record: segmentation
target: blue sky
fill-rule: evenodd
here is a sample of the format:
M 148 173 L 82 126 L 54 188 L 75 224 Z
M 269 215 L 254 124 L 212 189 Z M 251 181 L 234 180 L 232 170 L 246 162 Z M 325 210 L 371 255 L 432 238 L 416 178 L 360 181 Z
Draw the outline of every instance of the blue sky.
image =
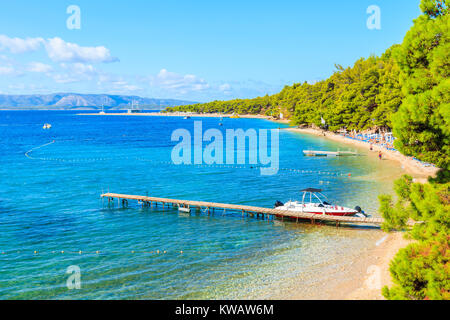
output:
M 286 0 L 173 1 L 169 0 L 87 1 L 77 0 L 31 1 L 16 0 L 2 2 L 0 13 L 0 94 L 27 94 L 64 92 L 127 94 L 159 98 L 174 98 L 198 101 L 254 97 L 260 95 L 276 93 L 286 84 L 325 79 L 333 73 L 335 62 L 349 67 L 359 58 L 382 53 L 393 44 L 401 42 L 413 19 L 420 15 L 419 0 L 324 0 L 320 1 Z M 368 30 L 366 23 L 370 15 L 366 11 L 370 5 L 378 5 L 381 13 L 381 30 Z M 67 29 L 66 22 L 70 15 L 65 12 L 70 4 L 80 7 L 81 29 Z

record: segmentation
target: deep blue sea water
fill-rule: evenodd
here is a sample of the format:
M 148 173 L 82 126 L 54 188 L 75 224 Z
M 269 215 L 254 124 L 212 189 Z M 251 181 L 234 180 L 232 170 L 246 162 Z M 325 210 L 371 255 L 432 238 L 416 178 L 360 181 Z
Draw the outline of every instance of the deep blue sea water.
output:
M 176 166 L 171 163 L 171 151 L 176 142 L 170 142 L 171 133 L 178 128 L 192 130 L 194 121 L 201 120 L 204 129 L 215 128 L 222 131 L 235 128 L 275 129 L 279 124 L 257 119 L 224 119 L 221 127 L 217 118 L 186 119 L 175 117 L 80 116 L 68 111 L 0 111 L 0 299 L 203 299 L 270 298 L 289 297 L 303 289 L 313 289 L 314 285 L 306 275 L 313 271 L 318 274 L 330 268 L 345 267 L 349 257 L 374 244 L 381 234 L 375 230 L 341 228 L 265 220 L 218 212 L 210 216 L 203 213 L 183 214 L 174 209 L 142 208 L 130 202 L 130 208 L 109 207 L 99 198 L 102 192 L 110 192 L 272 207 L 276 200 L 298 199 L 300 189 L 307 187 L 323 188 L 326 195 L 337 203 L 352 207 L 359 205 L 376 216 L 378 194 L 392 192 L 392 179 L 401 173 L 392 163 L 365 156 L 337 158 L 307 158 L 302 155 L 302 149 L 341 150 L 349 148 L 321 138 L 280 130 L 280 172 L 275 176 L 262 176 L 259 170 L 248 165 L 220 166 Z M 66 285 L 68 266 L 77 265 L 81 271 L 81 290 L 69 290 Z M 52 123 L 51 130 L 42 130 L 43 123 Z

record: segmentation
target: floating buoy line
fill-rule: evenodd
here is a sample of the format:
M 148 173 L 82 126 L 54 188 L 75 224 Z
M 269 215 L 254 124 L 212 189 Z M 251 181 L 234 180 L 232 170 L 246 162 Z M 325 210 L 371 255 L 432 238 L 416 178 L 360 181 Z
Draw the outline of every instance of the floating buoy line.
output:
M 251 170 L 254 169 L 256 170 L 267 167 L 255 165 L 243 165 L 235 164 L 237 165 L 217 164 L 175 164 L 170 161 L 161 161 L 140 157 L 131 157 L 127 156 L 123 157 L 100 157 L 86 158 L 70 159 L 47 157 L 36 157 L 32 156 L 32 152 L 50 145 L 57 142 L 54 140 L 50 142 L 33 148 L 25 152 L 25 156 L 31 160 L 48 161 L 67 163 L 86 163 L 103 161 L 124 160 L 131 160 L 142 161 L 157 166 L 165 165 L 177 167 L 188 167 L 201 169 L 202 168 L 231 169 L 247 169 Z M 346 176 L 351 177 L 350 173 L 316 170 L 309 170 L 293 168 L 279 168 L 278 176 L 298 174 L 309 174 L 340 177 L 338 176 Z
M 163 255 L 170 254 L 174 254 L 181 255 L 185 252 L 182 250 L 153 250 L 149 251 L 143 250 L 120 250 L 122 251 L 114 250 L 94 250 L 96 251 L 88 250 L 87 251 L 81 250 L 76 251 L 56 250 L 49 251 L 29 250 L 9 250 L 5 251 L 0 251 L 0 256 L 21 255 L 43 256 L 54 255 L 85 255 L 94 256 L 114 254 L 133 254 L 131 255 L 140 254 Z M 209 252 L 205 251 L 202 253 L 219 253 L 217 252 Z M 199 250 L 195 252 L 200 252 Z
M 42 148 L 55 143 L 55 140 L 54 140 L 50 142 L 39 146 L 31 149 L 26 152 L 25 151 L 25 156 L 30 159 L 35 160 L 40 160 L 40 159 L 32 157 L 30 154 L 34 151 L 38 149 Z

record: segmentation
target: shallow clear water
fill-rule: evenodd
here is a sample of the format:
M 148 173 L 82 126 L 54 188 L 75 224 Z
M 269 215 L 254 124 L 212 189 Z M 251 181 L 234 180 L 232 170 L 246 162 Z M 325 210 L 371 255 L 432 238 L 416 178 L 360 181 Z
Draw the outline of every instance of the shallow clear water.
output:
M 103 192 L 111 192 L 272 207 L 274 202 L 298 198 L 300 189 L 307 187 L 323 188 L 326 195 L 335 202 L 350 207 L 357 205 L 376 215 L 378 194 L 392 192 L 392 181 L 402 173 L 388 161 L 379 161 L 371 157 L 313 158 L 302 157 L 303 148 L 343 150 L 347 147 L 319 138 L 280 130 L 280 172 L 273 176 L 261 176 L 259 170 L 248 165 L 222 166 L 174 166 L 169 156 L 175 143 L 169 140 L 174 129 L 181 128 L 192 130 L 194 120 L 202 120 L 204 129 L 215 128 L 223 131 L 232 128 L 276 128 L 280 125 L 265 120 L 247 119 L 223 119 L 223 127 L 218 126 L 219 120 L 210 118 L 184 120 L 176 117 L 118 117 L 78 116 L 73 112 L 13 112 L 1 111 L 0 116 L 0 270 L 0 299 L 194 299 L 277 298 L 290 296 L 301 287 L 314 289 L 307 275 L 313 270 L 317 274 L 344 264 L 347 258 L 374 244 L 381 234 L 376 230 L 339 228 L 256 219 L 216 211 L 211 217 L 203 213 L 182 214 L 173 209 L 143 209 L 132 203 L 129 208 L 107 207 L 98 196 Z M 68 290 L 66 269 L 72 265 L 80 266 L 82 286 L 80 290 Z M 42 125 L 47 122 L 52 124 L 51 130 L 43 130 Z

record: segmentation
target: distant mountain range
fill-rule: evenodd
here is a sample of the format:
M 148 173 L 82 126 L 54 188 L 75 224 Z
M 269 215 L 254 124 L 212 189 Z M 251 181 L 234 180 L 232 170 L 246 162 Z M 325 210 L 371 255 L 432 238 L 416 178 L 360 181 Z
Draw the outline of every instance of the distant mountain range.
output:
M 0 95 L 0 109 L 7 110 L 100 110 L 103 104 L 106 110 L 121 110 L 129 108 L 133 102 L 138 108 L 148 110 L 160 110 L 170 106 L 176 106 L 193 104 L 195 102 L 170 99 L 162 99 L 144 98 L 137 96 L 111 95 L 105 94 L 88 94 L 66 93 L 55 93 L 57 94 L 39 95 Z

